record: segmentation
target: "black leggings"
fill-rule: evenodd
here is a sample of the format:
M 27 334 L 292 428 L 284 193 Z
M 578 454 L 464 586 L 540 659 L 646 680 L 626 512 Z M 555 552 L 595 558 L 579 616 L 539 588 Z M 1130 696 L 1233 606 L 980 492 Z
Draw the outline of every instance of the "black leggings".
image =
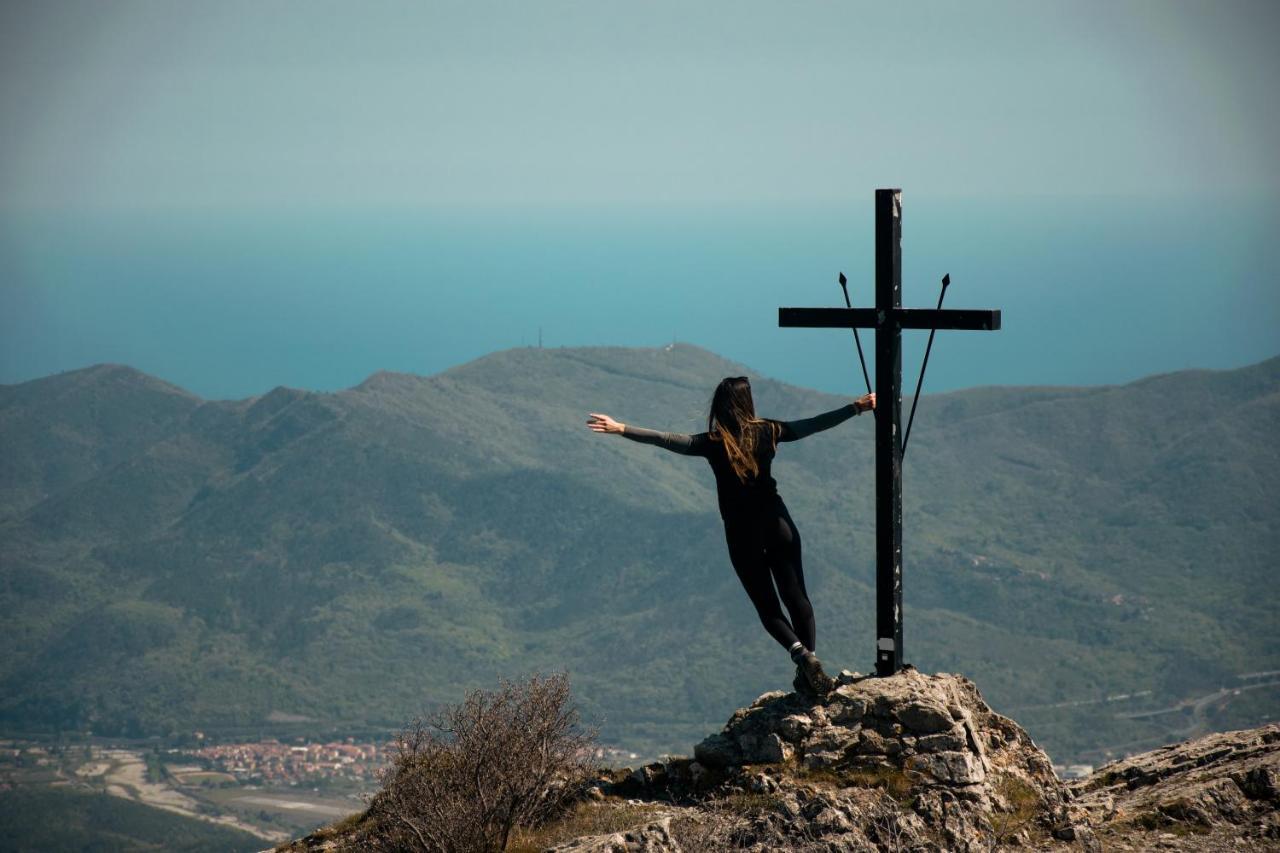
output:
M 725 530 L 730 559 L 766 630 L 785 648 L 789 648 L 798 640 L 810 651 L 815 650 L 815 625 L 813 611 L 804 584 L 799 533 L 784 504 L 778 498 L 775 510 L 753 518 L 725 519 Z M 786 607 L 790 620 L 782 613 L 782 604 Z

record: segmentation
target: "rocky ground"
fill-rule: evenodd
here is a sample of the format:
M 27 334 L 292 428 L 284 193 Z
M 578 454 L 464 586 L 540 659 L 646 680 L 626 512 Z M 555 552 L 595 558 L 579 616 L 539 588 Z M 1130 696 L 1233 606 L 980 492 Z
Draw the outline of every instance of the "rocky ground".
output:
M 1047 757 L 1014 722 L 991 711 L 970 680 L 945 674 L 928 676 L 910 669 L 892 678 L 876 679 L 843 672 L 837 690 L 821 702 L 798 693 L 769 693 L 733 715 L 724 729 L 696 746 L 693 759 L 645 767 L 600 786 L 599 795 L 687 804 L 686 810 L 654 823 L 621 847 L 614 838 L 579 839 L 554 848 L 561 851 L 677 850 L 696 837 L 703 849 L 792 850 L 987 850 L 996 846 L 1052 843 L 1055 831 L 1086 842 L 1091 836 L 1086 826 L 1071 826 L 1066 787 L 1055 776 Z
M 949 674 L 925 675 L 910 668 L 888 679 L 842 673 L 836 691 L 821 700 L 799 693 L 770 692 L 734 714 L 723 729 L 695 746 L 694 755 L 604 775 L 587 788 L 571 820 L 523 839 L 519 849 L 579 853 L 687 853 L 722 850 L 777 851 L 985 851 L 1009 848 L 1044 850 L 1280 850 L 1280 725 L 1215 735 L 1112 763 L 1070 787 L 1056 778 L 1047 757 L 1015 722 L 990 710 L 970 680 Z M 345 849 L 344 834 L 328 832 L 294 843 L 292 850 Z M 596 835 L 574 830 L 594 826 Z
M 1070 811 L 1076 820 L 1097 827 L 1097 836 L 1107 850 L 1177 849 L 1202 851 L 1252 849 L 1280 850 L 1280 723 L 1256 729 L 1210 735 L 1108 764 L 1086 779 L 1070 785 Z

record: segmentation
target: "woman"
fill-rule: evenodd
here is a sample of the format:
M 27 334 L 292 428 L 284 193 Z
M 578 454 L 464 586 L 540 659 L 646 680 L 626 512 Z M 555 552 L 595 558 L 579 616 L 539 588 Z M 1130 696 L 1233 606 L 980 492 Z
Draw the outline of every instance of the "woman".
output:
M 729 377 L 719 382 L 712 399 L 706 432 L 691 434 L 662 432 L 625 425 L 604 414 L 591 413 L 587 424 L 594 432 L 618 434 L 639 442 L 653 444 L 678 453 L 707 458 L 715 476 L 720 514 L 723 520 L 730 559 L 766 630 L 788 651 L 797 666 L 796 689 L 808 688 L 823 696 L 835 686 L 815 654 L 815 627 L 813 610 L 805 590 L 799 534 L 778 491 L 770 470 L 778 442 L 794 441 L 836 425 L 877 405 L 873 392 L 843 407 L 808 419 L 788 422 L 757 418 L 747 377 Z M 783 615 L 782 604 L 791 618 Z

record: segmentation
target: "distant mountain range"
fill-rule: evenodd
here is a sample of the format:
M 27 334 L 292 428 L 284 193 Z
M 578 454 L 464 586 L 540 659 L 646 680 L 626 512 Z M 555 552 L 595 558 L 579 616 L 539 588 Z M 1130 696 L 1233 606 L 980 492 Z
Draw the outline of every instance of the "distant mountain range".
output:
M 86 729 L 117 735 L 251 730 L 283 725 L 396 727 L 415 713 L 503 676 L 567 668 L 587 715 L 601 723 L 602 739 L 645 752 L 684 752 L 729 710 L 791 680 L 788 658 L 762 630 L 728 562 L 706 463 L 587 430 L 587 412 L 605 412 L 629 424 L 700 431 L 713 385 L 725 375 L 750 374 L 762 414 L 785 419 L 819 414 L 849 400 L 776 382 L 694 346 L 658 348 L 512 348 L 433 376 L 381 373 L 332 395 L 281 388 L 245 401 L 207 401 L 125 366 L 101 365 L 0 388 L 0 609 L 0 728 L 20 732 Z M 1280 550 L 1280 358 L 1235 371 L 1183 371 L 1116 387 L 975 389 L 923 398 L 905 468 L 905 653 L 918 668 L 968 674 L 996 709 L 1014 715 L 1056 759 L 1155 745 L 1196 728 L 1256 725 L 1277 707 L 1255 692 L 1202 709 L 1177 704 L 1280 665 L 1278 557 Z M 803 536 L 806 578 L 817 610 L 820 654 L 835 668 L 870 669 L 874 642 L 873 428 L 867 417 L 781 448 L 774 472 Z

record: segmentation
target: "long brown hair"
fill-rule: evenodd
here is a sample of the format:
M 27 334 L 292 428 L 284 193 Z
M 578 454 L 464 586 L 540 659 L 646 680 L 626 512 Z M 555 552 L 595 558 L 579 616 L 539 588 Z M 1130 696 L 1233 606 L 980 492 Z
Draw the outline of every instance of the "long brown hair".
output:
M 759 468 L 755 453 L 762 431 L 757 428 L 761 423 L 770 427 L 770 440 L 776 448 L 777 425 L 773 422 L 756 416 L 749 381 L 746 376 L 726 377 L 716 387 L 710 406 L 707 430 L 711 439 L 723 442 L 731 467 L 742 482 L 757 475 Z

